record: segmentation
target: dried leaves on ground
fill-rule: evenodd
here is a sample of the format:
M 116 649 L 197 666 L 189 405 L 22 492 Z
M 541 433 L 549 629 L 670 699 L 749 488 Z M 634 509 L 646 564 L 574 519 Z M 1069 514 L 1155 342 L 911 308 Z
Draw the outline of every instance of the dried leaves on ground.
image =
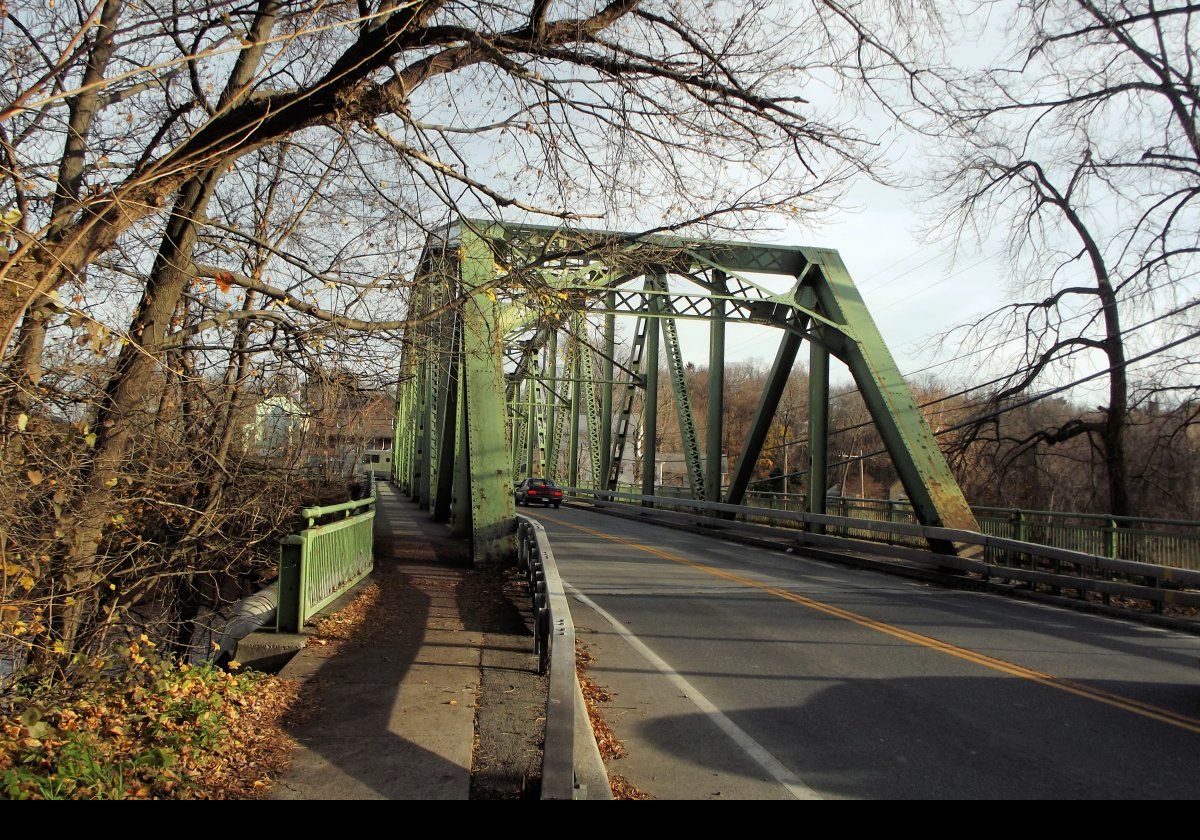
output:
M 623 776 L 617 775 L 610 775 L 610 783 L 613 793 L 614 799 L 619 800 L 653 800 L 654 797 L 637 787 Z
M 601 756 L 605 762 L 620 759 L 628 753 L 605 719 L 601 707 L 613 699 L 612 693 L 595 683 L 586 673 L 596 659 L 581 642 L 576 644 L 576 669 L 588 716 Z M 615 800 L 650 800 L 655 798 L 639 788 L 623 776 L 609 773 L 609 782 Z
M 342 645 L 352 642 L 364 643 L 372 634 L 366 631 L 373 627 L 378 627 L 381 619 L 380 612 L 384 607 L 382 600 L 382 590 L 378 582 L 372 582 L 363 587 L 351 603 L 333 613 L 316 618 L 308 645 L 318 648 L 327 648 L 327 653 L 333 653 Z M 369 615 L 372 621 L 367 621 Z
M 592 654 L 581 644 L 576 644 L 576 665 L 578 677 L 590 721 L 602 758 L 606 761 L 618 759 L 626 755 L 626 750 L 607 723 L 600 706 L 612 700 L 612 693 L 598 685 L 587 675 L 586 671 L 594 661 Z
M 144 639 L 121 650 L 117 660 L 94 663 L 92 677 L 66 685 L 44 684 L 0 718 L 0 799 L 244 799 L 261 797 L 290 760 L 291 742 L 281 727 L 296 697 L 294 682 L 259 673 L 228 673 L 210 665 L 197 667 L 158 658 Z

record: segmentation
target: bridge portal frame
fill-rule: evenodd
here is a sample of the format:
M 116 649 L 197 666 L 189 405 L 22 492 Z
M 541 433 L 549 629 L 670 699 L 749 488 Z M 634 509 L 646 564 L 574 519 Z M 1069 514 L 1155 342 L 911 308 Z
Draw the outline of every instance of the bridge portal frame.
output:
M 663 344 L 690 487 L 695 498 L 741 504 L 750 486 L 785 386 L 803 342 L 810 344 L 808 511 L 825 513 L 830 357 L 840 359 L 852 374 L 921 524 L 974 531 L 978 525 L 936 441 L 838 253 L 831 249 L 757 244 L 463 219 L 431 234 L 417 271 L 410 316 L 423 316 L 405 337 L 396 402 L 394 476 L 400 487 L 458 533 L 470 536 L 477 565 L 506 561 L 515 553 L 514 476 L 539 474 L 595 489 L 615 489 L 631 436 L 636 392 L 642 391 L 641 431 L 643 480 L 652 482 L 658 409 L 659 346 Z M 724 337 L 726 323 L 754 323 L 779 329 L 782 337 L 755 415 L 726 487 L 721 476 Z M 705 439 L 700 440 L 679 344 L 677 320 L 708 321 L 710 390 Z M 615 319 L 636 317 L 628 362 L 616 359 Z M 793 279 L 787 291 L 775 294 L 747 275 L 783 275 Z M 587 459 L 580 462 L 580 418 L 586 427 Z M 931 547 L 953 553 L 949 543 Z

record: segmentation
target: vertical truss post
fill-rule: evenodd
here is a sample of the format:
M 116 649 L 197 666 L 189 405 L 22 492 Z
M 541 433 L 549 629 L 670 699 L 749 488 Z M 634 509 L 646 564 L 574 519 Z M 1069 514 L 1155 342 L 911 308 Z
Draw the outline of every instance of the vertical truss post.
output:
M 508 401 L 507 415 L 510 419 L 509 424 L 510 433 L 508 439 L 513 472 L 515 476 L 521 472 L 520 456 L 521 452 L 521 446 L 524 436 L 524 416 L 521 412 L 525 382 L 521 379 L 517 379 L 512 389 L 512 396 Z
M 456 445 L 454 469 L 454 478 L 451 507 L 450 528 L 452 534 L 458 537 L 469 537 L 471 533 L 471 474 L 468 456 L 469 448 L 468 430 L 466 419 L 466 403 L 465 390 L 460 384 L 457 389 L 456 412 L 457 441 Z
M 402 448 L 401 437 L 402 426 L 404 419 L 404 407 L 407 364 L 407 348 L 403 348 L 401 354 L 400 372 L 397 378 L 392 417 L 392 460 L 389 478 L 399 486 L 400 480 L 400 453 Z
M 580 340 L 580 365 L 588 438 L 590 477 L 590 485 L 592 489 L 602 489 L 600 466 L 599 419 L 597 415 L 596 388 L 592 350 L 588 342 L 587 329 L 588 321 L 580 315 L 578 321 Z
M 437 444 L 437 404 L 439 393 L 438 381 L 440 374 L 436 349 L 431 347 L 427 360 L 425 414 L 422 431 L 423 468 L 419 490 L 420 494 L 419 504 L 420 510 L 430 510 L 434 486 L 433 475 L 436 469 L 435 452 Z
M 441 428 L 438 442 L 436 480 L 432 509 L 434 522 L 450 521 L 455 479 L 455 457 L 459 442 L 457 423 L 459 411 L 459 331 L 456 319 L 451 324 L 447 357 L 445 385 L 442 390 L 440 406 Z
M 470 465 L 472 557 L 477 565 L 507 562 L 516 554 L 516 522 L 512 488 L 512 464 L 505 438 L 505 386 L 502 367 L 503 347 L 497 303 L 484 291 L 472 295 L 463 305 L 463 369 L 461 383 L 465 390 L 468 436 L 466 457 Z M 465 226 L 461 231 L 460 276 L 465 290 L 476 290 L 496 277 L 493 255 L 488 244 Z
M 429 372 L 427 381 L 430 391 L 428 403 L 428 443 L 426 464 L 427 468 L 423 479 L 421 508 L 433 511 L 436 506 L 441 449 L 443 434 L 444 407 L 442 403 L 449 373 L 450 345 L 445 329 L 444 317 L 439 317 L 428 323 L 428 352 L 427 361 Z M 428 293 L 428 305 L 432 309 L 440 304 L 443 297 L 448 296 L 448 290 L 441 286 L 431 286 Z
M 540 378 L 535 386 L 539 397 L 535 405 L 535 463 L 539 466 L 540 475 L 545 476 L 548 469 L 547 454 L 547 440 L 548 436 L 546 418 L 546 414 L 552 394 L 551 390 Z
M 418 502 L 420 510 L 429 510 L 432 501 L 433 485 L 433 473 L 436 468 L 435 451 L 437 444 L 437 403 L 439 392 L 439 349 L 436 344 L 436 328 L 434 322 L 426 325 L 425 336 L 425 352 L 421 363 L 425 369 L 423 412 L 421 432 L 422 469 L 417 490 L 419 494 Z M 431 287 L 426 294 L 426 305 L 431 308 L 436 304 L 435 293 Z
M 576 332 L 570 339 L 568 353 L 570 360 L 568 367 L 571 371 L 571 393 L 569 409 L 568 477 L 568 486 L 579 487 L 578 463 L 579 447 L 579 411 L 581 399 L 581 346 Z
M 794 363 L 802 338 L 792 330 L 785 330 L 782 338 L 742 452 L 731 480 L 726 501 L 731 504 L 741 504 L 749 484 Z
M 663 337 L 666 347 L 666 356 L 679 427 L 682 453 L 685 461 L 692 498 L 704 499 L 704 479 L 701 455 L 691 398 L 675 318 L 668 316 L 660 319 Z M 666 295 L 659 297 L 659 312 L 672 313 L 674 309 Z M 665 277 L 659 277 L 656 282 L 664 293 L 668 291 Z
M 411 498 L 416 451 L 416 408 L 418 403 L 419 377 L 414 350 L 411 346 L 407 369 L 407 378 L 404 384 L 404 399 L 402 429 L 403 438 L 402 465 L 398 472 L 399 489 Z
M 435 350 L 430 359 L 430 376 L 431 392 L 429 404 L 429 428 L 430 432 L 429 443 L 428 475 L 425 484 L 425 496 L 423 500 L 422 509 L 434 510 L 438 484 L 439 455 L 442 439 L 442 401 L 444 397 L 446 364 L 447 358 L 445 347 L 435 344 Z
M 721 499 L 722 481 L 723 404 L 724 388 L 725 323 L 725 301 L 714 298 L 710 322 L 708 402 L 707 406 L 705 500 L 718 503 Z M 715 294 L 724 294 L 727 288 L 724 272 L 714 271 L 711 276 Z
M 397 385 L 396 405 L 393 428 L 393 478 L 401 492 L 409 492 L 411 485 L 412 448 L 414 437 L 412 404 L 416 386 L 412 351 L 411 346 L 406 345 L 402 355 L 401 372 Z
M 410 489 L 412 499 L 420 504 L 423 498 L 422 491 L 428 471 L 429 454 L 428 403 L 430 397 L 428 380 L 429 366 L 426 361 L 428 353 L 425 343 L 425 336 L 422 336 L 422 351 L 418 359 L 418 385 L 416 411 L 416 422 L 412 487 Z
M 613 446 L 612 424 L 613 418 L 613 386 L 615 370 L 614 360 L 615 348 L 615 322 L 616 294 L 610 291 L 606 295 L 606 305 L 607 313 L 604 318 L 602 377 L 600 419 L 600 437 L 601 451 L 600 478 L 596 483 L 597 488 L 604 489 L 609 483 Z
M 645 384 L 646 339 L 653 319 L 639 316 L 636 322 L 630 354 L 630 377 L 623 387 L 619 404 L 619 412 L 615 419 L 616 427 L 612 445 L 612 456 L 608 473 L 608 490 L 616 490 L 620 478 L 625 450 L 631 429 L 633 410 L 637 389 Z
M 408 465 L 406 461 L 408 445 L 408 390 L 403 384 L 397 387 L 396 402 L 396 414 L 391 426 L 391 480 L 396 482 L 396 486 L 401 488 L 402 493 L 408 482 Z
M 545 426 L 546 433 L 545 448 L 545 476 L 551 480 L 556 480 L 559 442 L 557 435 L 558 428 L 556 422 L 559 414 L 558 405 L 557 359 L 558 345 L 558 328 L 551 328 L 547 350 L 548 385 L 545 389 L 547 396 L 547 404 Z
M 807 491 L 807 508 L 810 513 L 825 515 L 827 508 L 828 431 L 829 403 L 829 353 L 825 346 L 816 340 L 809 340 L 810 355 L 808 393 L 808 441 L 809 455 Z M 813 530 L 823 533 L 823 526 L 814 526 Z M 820 336 L 822 331 L 814 330 Z
M 517 423 L 516 414 L 521 382 L 519 377 L 520 373 L 519 364 L 515 372 L 506 376 L 505 382 L 506 424 L 506 436 L 510 443 L 517 437 Z M 515 449 L 513 455 L 515 468 Z
M 658 384 L 659 328 L 657 314 L 661 312 L 659 295 L 648 295 L 648 325 L 645 339 L 645 389 L 643 414 L 642 495 L 655 495 L 657 449 Z M 661 274 L 656 271 L 646 277 L 645 289 L 653 289 L 658 287 Z M 648 507 L 653 503 L 643 503 Z
M 575 370 L 576 365 L 573 353 L 573 346 L 568 339 L 563 369 L 567 383 L 566 398 L 561 406 L 556 410 L 552 436 L 554 442 L 555 456 L 552 464 L 554 471 L 552 478 L 557 481 L 563 473 L 558 469 L 563 453 L 569 451 L 570 444 L 563 441 L 563 437 L 567 432 L 567 424 L 574 408 L 574 385 L 572 380 L 576 378 Z M 568 463 L 570 458 L 568 453 Z
M 517 474 L 517 478 L 536 475 L 536 456 L 538 431 L 537 412 L 537 403 L 539 396 L 538 382 L 534 374 L 526 379 L 525 437 L 524 446 L 525 450 L 524 471 Z
M 420 361 L 421 357 L 420 344 L 421 338 L 418 334 L 413 348 L 412 377 L 410 385 L 407 438 L 409 442 L 408 469 L 407 484 L 405 490 L 410 499 L 415 499 L 417 491 L 416 487 L 420 468 L 420 429 L 423 399 L 423 366 Z
M 416 431 L 415 426 L 415 411 L 417 387 L 415 370 L 413 370 L 406 385 L 403 416 L 403 427 L 401 431 L 403 438 L 401 457 L 403 462 L 398 470 L 398 480 L 402 492 L 411 495 L 413 484 L 413 471 L 415 460 Z

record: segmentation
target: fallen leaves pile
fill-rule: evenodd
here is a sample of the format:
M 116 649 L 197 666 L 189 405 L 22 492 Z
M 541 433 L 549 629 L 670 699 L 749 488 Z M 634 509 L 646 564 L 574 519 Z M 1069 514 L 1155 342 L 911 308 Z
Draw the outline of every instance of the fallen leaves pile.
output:
M 282 719 L 295 701 L 296 684 L 261 673 L 228 673 L 212 666 L 190 666 L 158 657 L 144 636 L 107 661 L 91 663 L 87 674 L 68 685 L 46 684 L 0 717 L 0 799 L 240 799 L 261 797 L 287 765 L 292 743 L 282 730 Z
M 592 728 L 595 735 L 602 759 L 606 761 L 618 759 L 626 755 L 626 750 L 607 723 L 599 706 L 612 700 L 612 693 L 598 685 L 587 676 L 586 671 L 594 661 L 593 655 L 577 642 L 576 649 L 576 668 L 579 682 Z
M 612 693 L 597 684 L 587 676 L 586 672 L 596 659 L 582 644 L 576 643 L 576 670 L 589 719 L 602 759 L 606 762 L 624 757 L 627 751 L 606 721 L 600 707 L 613 699 Z M 623 776 L 609 773 L 609 783 L 615 800 L 651 800 L 655 798 L 639 788 Z
M 365 643 L 372 635 L 371 630 L 378 627 L 381 619 L 380 615 L 382 590 L 378 582 L 371 582 L 362 588 L 353 601 L 336 612 L 319 617 L 314 623 L 313 632 L 307 644 L 331 648 L 325 653 L 332 653 L 340 646 L 352 642 L 360 644 Z
M 615 800 L 654 800 L 653 796 L 638 788 L 630 782 L 625 777 L 618 775 L 612 775 L 610 778 L 610 784 L 613 794 Z

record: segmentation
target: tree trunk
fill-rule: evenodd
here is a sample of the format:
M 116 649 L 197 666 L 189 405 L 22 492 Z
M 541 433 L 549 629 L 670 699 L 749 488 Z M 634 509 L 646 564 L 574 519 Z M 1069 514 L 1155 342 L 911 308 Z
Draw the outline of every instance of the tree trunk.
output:
M 66 138 L 59 166 L 50 220 L 46 235 L 51 241 L 60 237 L 69 226 L 77 211 L 85 174 L 86 156 L 92 126 L 101 108 L 102 82 L 115 49 L 114 35 L 125 0 L 105 0 L 80 87 L 82 92 L 69 98 Z M 44 349 L 47 322 L 54 312 L 41 298 L 36 298 L 22 320 L 14 359 L 8 373 L 13 384 L 12 405 L 15 412 L 28 412 L 43 372 L 41 363 Z M 23 454 L 21 436 L 14 436 L 4 458 L 11 463 L 18 463 Z
M 104 527 L 114 513 L 120 494 L 117 486 L 126 467 L 126 452 L 140 425 L 144 427 L 153 413 L 154 383 L 159 364 L 158 350 L 170 327 L 171 319 L 193 275 L 188 270 L 200 225 L 220 174 L 212 169 L 189 182 L 181 192 L 129 332 L 134 339 L 123 347 L 93 425 L 97 438 L 92 464 L 84 477 L 84 487 L 74 514 L 68 558 L 71 568 L 94 569 Z M 72 651 L 91 605 L 91 595 L 83 595 L 62 610 L 61 640 L 68 651 Z
M 97 438 L 92 464 L 83 476 L 83 487 L 75 507 L 66 564 L 74 569 L 86 569 L 103 581 L 110 570 L 97 567 L 97 557 L 105 524 L 109 521 L 118 498 L 117 488 L 126 454 L 138 426 L 151 411 L 154 378 L 159 364 L 158 351 L 170 328 L 171 319 L 192 277 L 192 254 L 206 211 L 224 166 L 224 158 L 217 158 L 205 169 L 183 180 L 142 298 L 130 328 L 131 341 L 122 347 L 115 371 L 106 388 L 94 425 Z M 252 45 L 239 53 L 218 105 L 224 109 L 243 99 L 262 56 L 280 5 L 279 0 L 260 0 L 257 15 L 247 36 Z M 75 649 L 81 629 L 88 623 L 97 587 L 93 586 L 61 608 L 60 636 L 68 655 Z M 74 247 L 80 260 L 94 251 L 94 242 L 83 248 L 77 240 Z M 113 233 L 114 226 L 100 223 L 95 230 Z
M 1107 407 L 1102 438 L 1109 495 L 1108 504 L 1110 515 L 1118 517 L 1134 516 L 1128 485 L 1128 468 L 1125 445 L 1125 439 L 1128 422 L 1128 380 L 1125 355 L 1115 294 L 1106 276 L 1099 285 L 1100 297 L 1103 307 L 1106 333 L 1105 350 L 1109 368 L 1109 403 Z

